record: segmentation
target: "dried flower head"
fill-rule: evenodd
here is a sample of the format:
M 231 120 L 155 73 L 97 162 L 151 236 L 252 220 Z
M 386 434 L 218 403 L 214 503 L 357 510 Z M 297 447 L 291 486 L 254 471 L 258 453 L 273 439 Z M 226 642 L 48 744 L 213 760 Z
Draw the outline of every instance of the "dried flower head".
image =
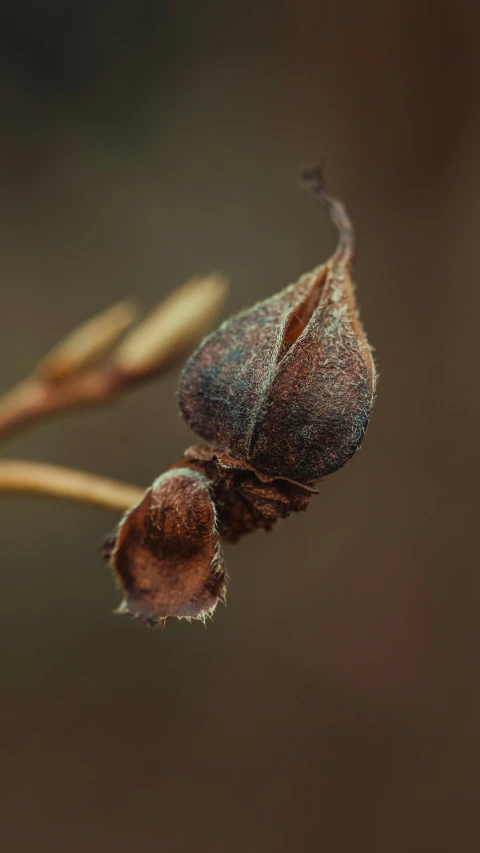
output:
M 376 374 L 372 354 L 358 317 L 351 275 L 355 247 L 353 229 L 343 205 L 325 193 L 320 169 L 306 170 L 303 179 L 327 208 L 339 231 L 339 244 L 330 259 L 274 296 L 226 321 L 200 345 L 185 367 L 179 387 L 179 406 L 188 425 L 210 445 L 191 447 L 174 469 L 155 483 L 142 502 L 124 517 L 110 561 L 127 594 L 127 609 L 150 622 L 162 622 L 169 616 L 203 617 L 225 592 L 225 575 L 219 549 L 219 535 L 230 542 L 259 527 L 269 531 L 277 519 L 306 508 L 317 481 L 344 465 L 359 447 L 367 427 L 375 393 Z

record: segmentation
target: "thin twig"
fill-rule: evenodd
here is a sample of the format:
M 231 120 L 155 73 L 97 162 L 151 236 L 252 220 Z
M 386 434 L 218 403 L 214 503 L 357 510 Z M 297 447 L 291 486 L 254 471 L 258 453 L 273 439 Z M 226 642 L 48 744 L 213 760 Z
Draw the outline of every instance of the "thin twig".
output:
M 73 409 L 110 402 L 121 390 L 118 374 L 93 369 L 91 372 L 58 384 L 45 382 L 35 377 L 25 380 L 0 397 L 0 443 L 16 433 L 47 418 Z
M 132 387 L 166 372 L 187 355 L 212 324 L 225 298 L 227 287 L 225 279 L 215 272 L 203 277 L 194 279 L 179 287 L 140 323 L 130 330 L 122 342 L 112 351 L 108 352 L 121 335 L 132 326 L 135 317 L 134 308 L 128 303 L 120 303 L 81 325 L 60 342 L 37 366 L 31 376 L 0 397 L 0 442 L 40 421 L 70 410 L 110 402 Z
M 144 496 L 144 489 L 129 484 L 106 478 L 83 471 L 47 464 L 17 460 L 0 460 L 0 493 L 6 492 L 10 493 L 15 492 L 43 496 L 48 496 L 88 504 L 117 512 L 124 512 L 138 502 Z
M 342 261 L 348 268 L 352 265 L 355 255 L 355 234 L 353 224 L 343 203 L 329 194 L 325 189 L 325 182 L 322 163 L 304 168 L 300 171 L 300 182 L 329 211 L 332 221 L 338 229 L 338 245 L 330 260 L 330 265 Z

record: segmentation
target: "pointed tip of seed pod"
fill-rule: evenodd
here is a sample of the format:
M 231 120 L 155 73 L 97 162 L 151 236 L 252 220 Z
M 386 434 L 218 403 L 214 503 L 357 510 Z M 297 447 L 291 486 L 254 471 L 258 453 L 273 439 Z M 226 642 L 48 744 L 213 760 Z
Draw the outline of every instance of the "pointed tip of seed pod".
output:
M 355 254 L 355 234 L 353 224 L 343 203 L 326 192 L 325 185 L 324 164 L 321 160 L 318 164 L 302 167 L 299 171 L 300 184 L 306 189 L 328 210 L 333 224 L 337 227 L 339 235 L 337 247 L 331 259 L 332 263 L 342 262 L 347 266 L 352 266 Z
M 114 354 L 113 365 L 126 376 L 144 378 L 171 367 L 175 362 L 185 357 L 210 328 L 224 303 L 228 289 L 228 280 L 220 273 L 213 272 L 206 275 L 193 278 L 178 288 L 149 313 L 143 322 L 130 332 Z
M 302 166 L 299 170 L 299 180 L 302 187 L 310 191 L 313 195 L 318 196 L 325 191 L 324 161 L 322 159 L 319 163 Z
M 99 360 L 115 345 L 120 338 L 133 324 L 137 319 L 139 312 L 137 304 L 131 300 L 124 300 L 111 306 L 102 312 L 90 318 L 78 326 L 68 334 L 48 353 L 38 363 L 35 370 L 35 376 L 43 381 L 52 382 L 60 382 L 75 374 Z

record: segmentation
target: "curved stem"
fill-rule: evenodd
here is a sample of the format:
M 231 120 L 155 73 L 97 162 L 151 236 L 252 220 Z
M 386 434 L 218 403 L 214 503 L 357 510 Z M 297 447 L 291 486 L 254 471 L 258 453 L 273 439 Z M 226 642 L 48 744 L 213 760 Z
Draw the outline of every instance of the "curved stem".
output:
M 54 465 L 16 460 L 0 460 L 0 492 L 14 492 L 47 496 L 88 504 L 117 512 L 124 512 L 139 501 L 144 496 L 144 489 L 135 486 L 82 471 Z
M 302 184 L 326 207 L 329 212 L 331 220 L 338 230 L 338 245 L 330 260 L 331 264 L 341 262 L 347 267 L 351 267 L 355 256 L 355 234 L 353 224 L 343 203 L 331 196 L 325 191 L 325 183 L 322 164 L 302 169 L 300 175 Z
M 45 405 L 44 393 L 42 384 L 36 380 L 32 379 L 23 381 L 5 393 L 0 398 L 0 441 L 4 439 L 21 428 L 24 423 L 28 423 L 36 419 L 38 414 Z

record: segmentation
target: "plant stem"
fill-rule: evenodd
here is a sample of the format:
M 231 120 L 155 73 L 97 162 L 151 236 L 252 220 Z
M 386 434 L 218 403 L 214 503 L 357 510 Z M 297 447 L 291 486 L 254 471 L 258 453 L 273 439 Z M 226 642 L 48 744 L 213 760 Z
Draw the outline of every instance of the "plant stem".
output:
M 0 460 L 0 492 L 15 492 L 40 495 L 46 495 L 62 499 L 88 504 L 117 512 L 124 512 L 141 499 L 144 493 L 143 489 L 129 484 L 105 478 L 86 472 L 48 464 L 15 460 Z
M 47 383 L 34 377 L 24 380 L 0 397 L 0 442 L 38 422 L 71 409 L 109 402 L 119 391 L 118 375 L 112 371 L 93 371 L 88 374 L 82 375 L 65 383 Z

